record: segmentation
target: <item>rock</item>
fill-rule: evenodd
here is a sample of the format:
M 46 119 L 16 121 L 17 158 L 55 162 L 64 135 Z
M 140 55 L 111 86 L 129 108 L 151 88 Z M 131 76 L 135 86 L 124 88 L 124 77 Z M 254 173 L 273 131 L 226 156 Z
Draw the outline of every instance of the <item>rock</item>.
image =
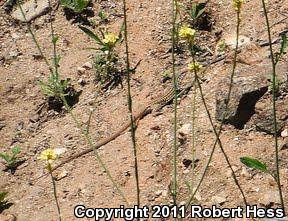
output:
M 0 221 L 9 221 L 9 217 L 4 215 L 0 214 Z
M 161 196 L 163 191 L 161 190 L 159 190 L 155 192 L 156 197 L 157 197 Z
M 190 134 L 192 130 L 192 125 L 190 124 L 184 124 L 178 131 L 179 134 L 183 136 L 186 136 Z
M 259 131 L 264 132 L 268 134 L 274 134 L 273 115 L 271 99 L 272 99 L 270 94 L 267 96 L 265 96 L 259 100 L 255 107 L 255 112 L 257 113 L 252 119 L 254 125 L 256 125 L 256 129 Z M 284 128 L 288 126 L 288 97 L 284 98 L 286 99 L 277 99 L 276 102 L 277 130 L 277 135 L 280 135 L 282 128 Z
M 29 22 L 49 12 L 51 8 L 50 9 L 49 4 L 47 0 L 40 0 L 34 1 L 36 0 L 30 0 L 22 5 L 23 10 L 26 18 L 27 22 Z M 25 19 L 24 19 L 22 14 L 20 8 L 18 8 L 12 13 L 12 17 L 17 20 L 24 22 L 25 22 Z
M 227 203 L 227 201 L 226 197 L 220 196 L 213 196 L 211 200 L 212 200 L 213 205 L 217 204 L 215 205 L 221 205 L 225 203 L 226 201 Z
M 267 191 L 264 195 L 259 201 L 259 203 L 266 207 L 277 204 L 280 204 L 279 192 L 276 190 L 271 190 Z
M 233 49 L 237 48 L 236 47 L 236 35 L 230 35 L 224 38 L 224 40 L 225 44 L 229 47 Z M 245 45 L 251 43 L 250 38 L 247 37 L 242 35 L 239 35 L 238 44 L 239 49 L 240 47 Z
M 0 120 L 0 130 L 2 130 L 6 125 L 5 121 L 4 120 Z
M 284 142 L 281 142 L 280 147 L 281 151 L 282 150 L 288 149 L 288 138 L 287 138 L 282 141 Z
M 79 85 L 84 86 L 85 86 L 87 82 L 82 78 L 81 78 L 77 81 Z
M 288 137 L 288 129 L 286 129 L 281 132 L 281 137 Z
M 268 88 L 271 83 L 268 80 L 268 76 L 271 71 L 271 64 L 266 60 L 252 67 L 251 66 L 242 68 L 240 71 L 236 71 L 228 109 L 224 118 L 224 123 L 228 123 L 234 126 L 239 129 L 243 129 L 245 124 L 248 122 L 255 113 L 258 117 L 259 121 L 254 121 L 253 119 L 253 124 L 256 124 L 256 128 L 258 122 L 269 122 L 268 125 L 270 126 L 272 122 L 269 117 L 271 115 L 269 112 L 271 105 L 271 98 L 268 102 L 270 104 L 265 103 L 263 110 L 261 113 L 258 111 L 257 106 L 261 98 L 265 95 L 269 96 L 267 92 Z M 226 101 L 229 88 L 230 80 L 230 72 L 228 76 L 220 80 L 216 93 L 216 119 L 221 121 L 223 117 L 226 104 Z M 287 66 L 279 64 L 277 71 L 279 73 L 284 73 L 285 67 Z M 284 119 L 282 115 L 279 115 L 279 119 L 282 118 Z M 279 106 L 282 101 L 278 100 Z M 272 129 L 268 128 L 268 132 Z M 287 104 L 285 108 L 287 109 Z M 281 125 L 278 126 L 281 128 Z
M 82 67 L 78 67 L 77 70 L 78 74 L 84 74 L 84 73 L 86 69 Z
M 87 70 L 89 70 L 93 68 L 93 64 L 92 66 L 91 62 L 87 62 L 85 63 L 81 66 Z
M 57 174 L 56 180 L 58 181 L 68 176 L 69 173 L 65 170 L 63 171 L 58 175 Z

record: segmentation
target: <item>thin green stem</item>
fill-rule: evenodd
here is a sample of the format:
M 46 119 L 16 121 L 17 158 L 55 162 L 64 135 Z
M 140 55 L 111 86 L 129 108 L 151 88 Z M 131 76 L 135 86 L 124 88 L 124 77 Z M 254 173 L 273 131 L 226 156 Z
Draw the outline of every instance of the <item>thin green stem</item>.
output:
M 127 21 L 127 15 L 126 0 L 123 0 L 123 4 L 124 22 L 124 35 L 125 43 L 126 63 L 127 85 L 128 89 L 127 87 L 128 95 L 127 93 L 128 103 L 128 107 L 130 116 L 131 124 L 131 136 L 134 154 L 134 158 L 135 176 L 136 181 L 137 201 L 137 205 L 141 206 L 140 205 L 140 188 L 139 179 L 138 166 L 137 151 L 136 142 L 136 138 L 135 134 L 136 130 L 135 122 L 133 116 L 133 106 L 131 94 L 130 75 L 130 70 L 129 53 L 128 40 Z M 141 218 L 137 218 L 138 221 Z
M 53 193 L 57 209 L 58 215 L 58 219 L 59 221 L 63 220 L 61 218 L 61 213 L 59 204 L 57 194 L 56 187 L 56 183 L 53 176 L 52 172 L 51 168 L 52 169 L 50 164 L 47 166 L 50 167 L 49 172 L 50 173 L 53 187 Z
M 37 40 L 35 35 L 32 30 L 30 26 L 30 23 L 28 22 L 22 7 L 21 5 L 21 1 L 17 0 L 17 4 L 20 9 L 22 15 L 26 24 L 27 24 L 27 27 L 29 32 L 32 37 L 33 41 L 35 44 L 41 56 L 44 60 L 44 61 L 48 67 L 51 73 L 52 72 L 53 72 L 52 68 L 49 63 L 48 60 L 44 54 Z
M 277 62 L 275 61 L 274 52 L 273 54 L 272 40 L 270 26 L 269 21 L 265 0 L 262 0 L 262 2 L 266 23 L 268 36 L 270 53 L 272 66 L 272 96 L 273 116 L 273 122 L 275 149 L 275 158 L 276 180 L 278 188 L 281 204 L 281 206 L 283 209 L 285 215 L 285 209 L 284 202 L 281 185 L 280 179 L 279 164 L 279 149 L 278 145 L 277 128 L 277 123 L 276 102 L 276 66 Z
M 232 176 L 234 180 L 234 181 L 241 193 L 245 205 L 248 205 L 244 192 L 241 187 L 237 179 L 234 171 L 227 155 L 223 147 L 222 143 L 220 139 L 220 135 L 222 131 L 224 120 L 226 117 L 229 103 L 231 98 L 231 94 L 233 85 L 233 81 L 236 69 L 237 62 L 237 58 L 239 42 L 240 22 L 240 11 L 237 11 L 237 21 L 236 40 L 236 44 L 235 51 L 233 59 L 233 63 L 232 72 L 230 78 L 230 82 L 227 97 L 223 114 L 221 124 L 220 124 L 218 132 L 216 130 L 215 126 L 214 126 L 212 118 L 205 100 L 200 81 L 196 73 L 195 77 L 199 88 L 201 97 L 211 125 L 212 125 L 213 131 L 216 137 L 216 141 L 214 143 L 207 163 L 205 167 L 199 182 L 193 193 L 188 200 L 187 205 L 186 203 L 186 208 L 188 208 L 192 201 L 199 188 L 201 185 L 208 170 L 209 164 L 211 163 L 213 154 L 214 154 L 217 143 L 219 144 L 222 153 L 223 153 L 225 160 L 228 165 L 228 166 L 232 172 Z M 193 61 L 195 64 L 195 58 L 193 52 L 192 55 Z
M 191 189 L 193 193 L 194 185 L 195 165 L 195 161 L 196 157 L 195 158 L 196 150 L 196 146 L 195 148 L 196 140 L 196 108 L 197 110 L 196 104 L 197 92 L 197 88 L 195 84 L 194 84 L 195 86 L 193 88 L 192 108 L 192 169 L 192 174 Z M 195 63 L 194 64 L 195 66 Z
M 173 201 L 174 205 L 177 205 L 177 86 L 177 78 L 175 68 L 175 51 L 176 41 L 175 37 L 176 33 L 176 28 L 177 8 L 177 0 L 172 0 L 172 67 L 173 79 L 174 99 L 174 104 L 173 108 L 174 113 L 173 126 L 173 163 L 172 167 L 173 167 L 172 188 L 172 193 Z
M 83 128 L 73 113 L 64 95 L 63 89 L 61 86 L 60 90 L 61 90 L 60 96 L 63 103 L 68 112 L 74 121 L 76 125 L 76 127 L 80 130 L 82 135 L 84 135 L 85 138 L 88 144 L 93 150 L 93 152 L 98 162 L 105 172 L 115 188 L 118 192 L 122 199 L 126 204 L 127 205 L 129 205 L 128 201 L 120 188 L 117 183 L 113 178 L 110 172 L 105 164 L 102 160 L 97 151 L 95 147 L 95 145 L 90 136 L 85 128 Z M 28 29 L 32 36 L 32 38 L 37 47 L 39 52 L 43 57 L 45 62 L 48 67 L 51 74 L 52 75 L 54 74 L 53 70 L 49 64 L 47 59 L 44 55 L 34 34 L 28 23 Z M 57 58 L 56 43 L 54 37 L 53 39 L 54 34 L 52 34 L 53 48 L 53 58 L 54 60 L 53 64 L 56 71 L 58 70 L 57 63 L 55 62 Z M 27 22 L 25 15 L 22 8 L 20 4 L 18 4 L 23 16 Z M 53 25 L 50 26 L 53 28 Z

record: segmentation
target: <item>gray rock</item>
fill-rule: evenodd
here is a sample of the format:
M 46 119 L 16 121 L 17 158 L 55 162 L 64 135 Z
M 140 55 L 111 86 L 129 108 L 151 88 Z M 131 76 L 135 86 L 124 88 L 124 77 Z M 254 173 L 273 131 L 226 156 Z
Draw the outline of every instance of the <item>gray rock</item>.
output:
M 271 73 L 271 64 L 266 60 L 261 63 L 252 67 L 251 66 L 243 68 L 235 74 L 233 87 L 227 112 L 224 117 L 224 112 L 226 104 L 227 95 L 230 82 L 229 76 L 221 80 L 216 91 L 216 119 L 220 121 L 223 119 L 224 123 L 228 123 L 235 126 L 236 128 L 243 129 L 245 124 L 249 121 L 256 126 L 259 130 L 264 131 L 269 133 L 273 132 L 273 116 L 271 110 L 271 94 L 266 93 L 272 83 L 268 80 Z M 279 131 L 287 122 L 288 110 L 288 106 L 283 104 L 288 100 L 287 95 L 286 98 L 280 99 L 277 100 L 278 116 L 279 123 L 278 127 Z M 279 73 L 279 80 L 281 81 L 287 68 L 285 64 L 278 64 L 277 73 Z
M 255 112 L 257 113 L 252 119 L 254 125 L 256 125 L 256 129 L 259 131 L 265 132 L 269 134 L 274 134 L 273 115 L 271 99 L 272 100 L 270 93 L 268 96 L 265 96 L 259 100 L 255 107 Z M 277 99 L 276 102 L 276 106 L 277 126 L 277 135 L 280 135 L 282 128 L 285 128 L 288 124 L 288 97 L 287 97 L 283 99 Z
M 254 108 L 256 103 L 268 90 L 268 82 L 266 77 L 264 73 L 258 74 L 254 73 L 259 73 L 257 69 L 243 68 L 240 72 L 236 72 L 236 74 L 234 78 L 234 82 L 232 90 L 229 104 L 228 109 L 226 113 L 224 113 L 226 105 L 230 81 L 229 76 L 221 80 L 218 86 L 216 93 L 216 119 L 220 121 L 223 119 L 224 123 L 228 123 L 233 125 L 237 128 L 243 128 L 244 126 L 249 120 L 254 113 Z
M 36 0 L 30 0 L 22 5 L 23 10 L 26 18 L 27 22 L 29 22 L 49 12 L 51 9 L 47 0 L 40 0 L 34 1 Z M 21 12 L 20 8 L 18 8 L 12 13 L 12 17 L 17 20 L 24 22 L 25 22 L 25 20 Z

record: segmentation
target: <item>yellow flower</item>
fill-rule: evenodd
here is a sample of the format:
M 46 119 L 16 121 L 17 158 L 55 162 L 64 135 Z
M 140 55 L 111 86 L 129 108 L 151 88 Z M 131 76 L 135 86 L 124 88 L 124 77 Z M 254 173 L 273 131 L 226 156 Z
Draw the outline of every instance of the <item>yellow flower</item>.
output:
M 196 73 L 199 72 L 202 67 L 202 65 L 198 63 L 193 64 L 195 63 L 189 63 L 188 66 L 188 70 L 193 73 L 196 72 Z
M 104 35 L 103 43 L 104 41 L 104 43 L 109 45 L 110 46 L 114 46 L 117 40 L 118 40 L 118 36 L 112 33 L 108 33 Z
M 191 41 L 194 39 L 195 33 L 196 31 L 195 30 L 188 27 L 186 26 L 184 26 L 180 28 L 179 35 L 180 37 L 186 40 Z
M 48 164 L 51 164 L 57 157 L 57 156 L 54 150 L 50 148 L 47 149 L 41 152 L 40 156 L 38 158 L 39 160 L 48 161 Z
M 242 5 L 244 2 L 244 0 L 234 0 L 232 1 L 233 7 L 237 12 L 240 12 Z

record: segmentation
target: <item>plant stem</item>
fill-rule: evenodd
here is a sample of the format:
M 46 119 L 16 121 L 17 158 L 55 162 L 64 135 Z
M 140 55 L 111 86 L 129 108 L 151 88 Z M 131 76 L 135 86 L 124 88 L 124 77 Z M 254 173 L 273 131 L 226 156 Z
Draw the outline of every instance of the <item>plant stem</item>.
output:
M 237 62 L 237 58 L 239 42 L 240 22 L 240 11 L 237 11 L 237 21 L 236 40 L 236 44 L 234 56 L 233 61 L 233 65 L 232 72 L 230 78 L 230 82 L 227 97 L 223 114 L 221 124 L 220 124 L 218 132 L 217 132 L 212 120 L 212 118 L 205 100 L 201 85 L 198 77 L 196 72 L 195 77 L 199 88 L 201 97 L 207 113 L 211 126 L 212 124 L 213 131 L 216 137 L 216 141 L 214 143 L 208 160 L 201 177 L 199 182 L 193 193 L 188 200 L 186 204 L 186 209 L 188 208 L 201 185 L 208 170 L 209 164 L 211 163 L 213 154 L 214 154 L 217 143 L 218 143 L 226 161 L 229 167 L 232 172 L 232 176 L 234 180 L 234 181 L 241 193 L 245 205 L 248 205 L 245 195 L 237 179 L 234 171 L 227 155 L 223 147 L 222 143 L 220 139 L 220 135 L 222 131 L 225 117 L 226 118 L 228 107 L 230 101 L 233 84 L 233 81 L 236 69 Z M 194 54 L 192 51 L 192 56 L 194 64 L 195 64 L 195 59 Z
M 49 63 L 48 60 L 44 54 L 37 40 L 35 35 L 32 30 L 30 26 L 30 24 L 27 20 L 25 14 L 21 5 L 21 1 L 19 0 L 17 0 L 17 4 L 20 9 L 20 10 L 25 22 L 27 25 L 28 30 L 32 37 L 32 39 L 36 46 L 41 56 L 44 60 L 44 61 L 48 67 L 50 72 L 53 72 L 52 68 Z
M 129 55 L 128 40 L 127 21 L 127 15 L 126 0 L 123 0 L 123 4 L 124 22 L 124 32 L 125 46 L 126 60 L 126 64 L 127 84 L 127 89 L 128 93 L 127 95 L 128 103 L 128 107 L 130 116 L 131 124 L 131 136 L 134 154 L 134 158 L 135 176 L 136 181 L 137 201 L 137 205 L 140 206 L 140 186 L 139 182 L 138 163 L 137 154 L 136 139 L 135 135 L 136 129 L 135 122 L 133 118 L 133 110 L 132 105 L 133 107 L 131 94 L 130 77 L 130 68 Z M 138 221 L 141 218 L 137 218 Z
M 57 194 L 56 187 L 56 183 L 53 176 L 50 163 L 47 164 L 49 164 L 48 166 L 49 174 L 50 172 L 53 188 L 53 193 L 57 209 L 58 215 L 58 220 L 61 221 L 61 213 L 59 204 Z M 50 166 L 50 170 L 49 168 Z
M 281 204 L 281 206 L 283 209 L 285 215 L 285 209 L 284 202 L 281 185 L 280 179 L 279 164 L 279 154 L 278 156 L 279 150 L 278 146 L 277 127 L 277 123 L 276 102 L 276 63 L 273 51 L 272 44 L 272 40 L 270 26 L 269 21 L 265 0 L 262 0 L 262 2 L 266 23 L 268 36 L 270 53 L 272 66 L 272 95 L 273 115 L 273 122 L 275 149 L 275 158 L 276 180 L 278 188 Z
M 106 173 L 109 179 L 112 183 L 114 187 L 118 192 L 122 199 L 126 204 L 126 205 L 130 205 L 129 204 L 124 194 L 116 182 L 113 178 L 110 172 L 104 162 L 103 162 L 96 149 L 93 141 L 85 128 L 83 128 L 73 113 L 64 95 L 63 88 L 60 88 L 61 90 L 60 96 L 63 103 L 68 112 L 74 121 L 78 129 L 80 129 L 81 133 L 85 138 L 88 144 L 93 150 L 93 152 L 99 164 L 103 169 Z M 37 46 L 39 52 L 43 57 L 45 62 L 48 67 L 51 74 L 52 75 L 54 74 L 53 70 L 44 54 L 43 54 L 38 42 L 28 23 L 26 22 L 28 26 L 28 29 L 36 46 Z M 57 58 L 56 43 L 57 42 L 53 43 L 53 56 L 54 61 L 56 61 Z M 25 20 L 27 21 L 21 5 L 18 2 L 18 5 Z M 56 62 L 52 63 L 55 65 L 53 66 L 57 66 Z M 57 68 L 58 67 L 54 67 L 58 74 Z M 54 40 L 52 36 L 52 42 Z M 59 77 L 57 74 L 58 79 L 59 81 Z M 53 28 L 52 24 L 51 27 Z
M 173 112 L 174 110 L 173 129 L 173 167 L 172 188 L 172 193 L 173 201 L 174 205 L 177 205 L 177 78 L 175 68 L 175 51 L 176 41 L 175 37 L 176 33 L 176 28 L 177 8 L 177 0 L 172 0 L 172 65 L 173 79 L 174 97 L 174 101 Z

